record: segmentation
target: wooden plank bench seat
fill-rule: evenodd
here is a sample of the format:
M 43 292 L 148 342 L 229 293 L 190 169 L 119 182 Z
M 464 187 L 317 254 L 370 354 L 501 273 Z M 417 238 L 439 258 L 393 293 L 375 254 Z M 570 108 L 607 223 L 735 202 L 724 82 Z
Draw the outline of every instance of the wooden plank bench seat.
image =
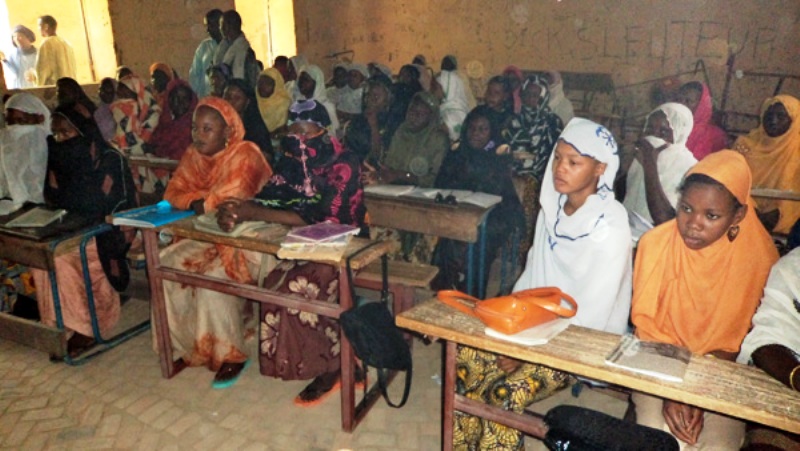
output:
M 393 297 L 393 311 L 397 314 L 411 308 L 414 304 L 414 296 L 416 288 L 427 289 L 434 277 L 438 274 L 439 268 L 435 266 L 424 264 L 415 264 L 411 262 L 388 260 L 388 279 L 389 291 Z M 354 276 L 353 286 L 375 290 L 380 290 L 382 282 L 382 268 L 381 261 L 373 261 Z

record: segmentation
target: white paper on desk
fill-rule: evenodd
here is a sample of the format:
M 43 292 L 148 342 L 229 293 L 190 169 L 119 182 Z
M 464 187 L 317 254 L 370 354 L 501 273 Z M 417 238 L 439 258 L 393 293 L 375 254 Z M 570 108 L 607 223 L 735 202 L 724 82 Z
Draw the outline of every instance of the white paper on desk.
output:
M 513 335 L 507 335 L 490 328 L 486 326 L 485 332 L 488 336 L 515 343 L 528 346 L 533 346 L 546 344 L 551 339 L 567 328 L 572 320 L 568 318 L 559 318 L 523 331 Z
M 367 193 L 386 196 L 395 197 L 407 194 L 414 190 L 416 187 L 412 185 L 400 185 L 378 184 L 372 184 L 365 187 L 364 190 Z
M 499 196 L 481 192 L 475 192 L 463 200 L 463 202 L 479 206 L 485 208 L 490 207 L 501 202 L 502 198 L 503 197 Z

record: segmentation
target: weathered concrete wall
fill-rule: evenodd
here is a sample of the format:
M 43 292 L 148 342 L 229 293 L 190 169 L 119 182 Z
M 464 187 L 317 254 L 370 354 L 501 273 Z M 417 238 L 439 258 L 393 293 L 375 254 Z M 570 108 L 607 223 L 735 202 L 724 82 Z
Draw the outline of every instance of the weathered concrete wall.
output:
M 148 68 L 154 62 L 163 62 L 172 66 L 182 78 L 186 78 L 197 46 L 201 40 L 207 37 L 203 23 L 204 14 L 210 9 L 218 8 L 224 11 L 234 7 L 234 0 L 108 0 L 109 9 L 115 41 L 115 47 L 118 64 L 131 67 L 137 74 L 149 78 Z
M 726 69 L 725 63 L 730 50 L 737 55 L 736 67 L 747 70 L 800 73 L 800 2 L 789 0 L 758 1 L 746 0 L 491 0 L 440 0 L 436 1 L 410 0 L 295 0 L 298 51 L 327 70 L 335 61 L 325 55 L 347 49 L 355 52 L 354 61 L 380 61 L 397 70 L 417 53 L 425 54 L 430 65 L 437 69 L 442 56 L 452 53 L 459 57 L 460 64 L 482 81 L 500 72 L 506 64 L 515 64 L 524 69 L 611 73 L 617 86 L 692 69 L 698 59 L 704 60 L 710 74 L 712 92 L 721 93 Z M 733 82 L 729 104 L 736 110 L 753 110 L 773 90 L 774 81 L 744 80 Z M 785 84 L 784 91 L 800 93 L 800 85 L 793 82 Z M 641 109 L 643 100 L 628 99 L 631 109 Z

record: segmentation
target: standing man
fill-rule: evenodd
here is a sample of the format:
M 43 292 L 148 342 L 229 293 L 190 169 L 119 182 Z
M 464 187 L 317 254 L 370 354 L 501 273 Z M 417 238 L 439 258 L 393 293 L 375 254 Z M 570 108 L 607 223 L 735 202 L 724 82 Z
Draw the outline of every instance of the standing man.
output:
M 252 74 L 248 74 L 248 68 L 246 63 L 250 49 L 250 45 L 241 29 L 242 23 L 241 15 L 234 10 L 229 10 L 223 13 L 220 25 L 220 28 L 224 39 L 219 44 L 214 59 L 214 65 L 225 64 L 231 69 L 232 77 L 249 81 L 254 87 L 255 81 Z M 251 54 L 252 66 L 255 66 L 255 58 Z
M 38 52 L 36 63 L 37 86 L 54 85 L 59 78 L 68 77 L 76 79 L 76 65 L 74 52 L 70 44 L 65 40 L 56 34 L 57 22 L 52 16 L 46 15 L 38 18 L 38 23 L 43 40 Z
M 220 20 L 223 14 L 221 10 L 217 9 L 212 9 L 205 14 L 204 23 L 209 37 L 203 40 L 199 45 L 195 53 L 193 61 L 189 71 L 189 81 L 192 88 L 200 99 L 210 94 L 210 88 L 206 76 L 207 69 L 212 66 L 214 57 L 219 44 L 223 38 L 220 26 Z

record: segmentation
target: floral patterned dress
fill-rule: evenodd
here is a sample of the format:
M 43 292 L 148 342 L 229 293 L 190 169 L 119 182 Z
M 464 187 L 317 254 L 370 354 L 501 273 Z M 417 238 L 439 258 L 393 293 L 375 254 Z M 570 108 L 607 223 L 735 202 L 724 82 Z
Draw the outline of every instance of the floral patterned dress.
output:
M 269 183 L 257 196 L 256 200 L 269 208 L 294 210 L 309 224 L 327 221 L 362 226 L 365 212 L 360 181 L 360 161 L 357 155 L 344 150 L 337 140 L 326 133 L 307 140 L 290 135 L 281 145 L 293 157 L 282 159 Z M 261 303 L 260 346 L 260 370 L 262 374 L 287 380 L 312 379 L 322 374 L 338 370 L 340 365 L 339 325 L 336 320 L 312 313 Z M 337 303 L 339 298 L 338 281 L 338 268 L 322 263 L 299 261 L 283 261 L 265 278 L 264 287 L 274 291 L 301 296 L 308 300 Z

